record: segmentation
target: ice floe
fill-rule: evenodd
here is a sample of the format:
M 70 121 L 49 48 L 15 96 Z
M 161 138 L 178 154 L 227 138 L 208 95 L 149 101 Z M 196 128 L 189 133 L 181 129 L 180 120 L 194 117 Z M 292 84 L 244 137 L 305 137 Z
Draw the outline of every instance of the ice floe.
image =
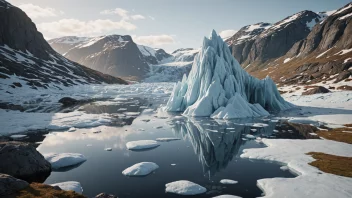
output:
M 157 138 L 156 141 L 163 142 L 168 142 L 173 141 L 180 140 L 180 138 Z
M 159 146 L 160 145 L 157 141 L 151 140 L 140 140 L 136 141 L 131 141 L 126 143 L 126 145 L 127 149 L 132 150 L 142 150 L 154 148 Z
M 308 164 L 315 159 L 306 154 L 310 152 L 320 152 L 333 155 L 349 157 L 352 157 L 352 145 L 329 140 L 319 140 L 315 139 L 301 140 L 277 139 L 262 139 L 263 143 L 269 147 L 259 148 L 245 149 L 241 157 L 245 158 L 267 160 L 283 163 L 292 171 L 298 174 L 298 176 L 294 178 L 275 178 L 261 179 L 257 181 L 258 186 L 265 192 L 265 198 L 284 197 L 312 197 L 310 198 L 330 197 L 349 198 L 352 193 L 352 178 L 344 177 L 322 172 Z
M 123 175 L 128 176 L 144 176 L 149 174 L 159 168 L 159 167 L 156 163 L 150 162 L 142 162 L 140 163 L 134 164 L 134 165 L 125 169 L 122 173 Z
M 185 180 L 179 180 L 181 181 L 177 181 L 169 183 L 168 183 L 165 185 L 166 187 L 165 191 L 169 193 L 173 193 L 181 195 L 194 195 L 206 193 L 207 189 L 195 183 Z
M 220 183 L 225 184 L 237 184 L 238 182 L 238 181 L 227 179 L 224 179 L 220 180 Z
M 21 139 L 27 137 L 27 135 L 15 134 L 17 135 L 11 135 L 10 138 L 15 139 Z
M 86 161 L 87 160 L 85 156 L 81 154 L 77 153 L 53 153 L 49 154 L 44 154 L 45 159 L 49 162 L 50 162 L 53 169 L 59 169 L 65 167 L 76 165 Z

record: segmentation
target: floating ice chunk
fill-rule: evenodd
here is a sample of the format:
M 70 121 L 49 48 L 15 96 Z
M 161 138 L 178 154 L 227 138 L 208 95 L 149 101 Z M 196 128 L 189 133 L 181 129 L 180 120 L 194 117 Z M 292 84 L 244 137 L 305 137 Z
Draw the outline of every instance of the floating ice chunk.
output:
M 281 166 L 280 169 L 284 171 L 289 170 L 288 166 Z
M 126 108 L 119 108 L 118 111 L 126 111 L 128 109 Z
M 171 166 L 176 166 L 176 164 L 171 164 Z
M 90 147 L 92 146 L 92 144 L 88 144 L 85 146 Z
M 257 132 L 257 129 L 249 129 L 253 132 Z
M 219 181 L 221 182 L 219 183 L 226 184 L 236 184 L 239 182 L 237 181 L 236 181 L 228 179 L 223 179 Z
M 141 113 L 139 112 L 124 112 L 125 115 L 130 116 L 137 116 Z
M 274 133 L 278 133 L 279 131 L 274 129 L 273 131 Z
M 173 141 L 180 140 L 180 138 L 157 138 L 156 141 L 163 142 L 168 142 Z
M 207 189 L 195 183 L 185 180 L 179 180 L 181 181 L 177 181 L 169 183 L 168 183 L 165 185 L 166 187 L 165 191 L 169 193 L 173 193 L 181 195 L 195 195 L 204 193 L 208 190 Z
M 123 175 L 128 176 L 144 176 L 149 174 L 155 170 L 159 168 L 160 167 L 156 164 L 152 162 L 140 162 L 142 163 L 138 163 L 130 167 L 129 167 L 122 172 Z
M 77 193 L 81 194 L 83 193 L 83 189 L 80 183 L 75 181 L 68 181 L 66 182 L 57 183 L 53 184 L 49 184 L 52 186 L 57 186 L 63 190 L 68 191 L 75 191 Z
M 23 135 L 17 134 L 19 135 L 11 135 L 10 138 L 15 139 L 21 139 L 27 137 L 27 135 Z
M 248 140 L 249 139 L 243 138 L 241 139 L 244 141 Z
M 248 139 L 255 139 L 256 137 L 250 134 L 246 134 L 245 138 L 246 137 Z
M 224 194 L 226 195 L 220 195 L 212 198 L 242 198 L 242 197 L 231 195 L 230 195 Z
M 74 127 L 70 127 L 72 128 L 69 128 L 68 132 L 72 132 L 76 131 L 76 128 Z
M 49 154 L 45 154 L 44 156 L 47 161 L 50 162 L 53 169 L 57 169 L 61 168 L 75 165 L 86 161 L 87 160 L 85 156 L 81 154 L 77 153 L 53 153 Z
M 157 142 L 153 140 L 141 140 L 137 141 L 131 141 L 126 143 L 126 145 L 127 149 L 132 150 L 141 150 L 154 148 L 159 146 L 160 144 Z
M 270 126 L 268 124 L 262 123 L 246 123 L 245 125 L 247 126 L 258 127 L 258 128 Z
M 106 148 L 103 150 L 108 151 L 112 151 L 112 148 Z

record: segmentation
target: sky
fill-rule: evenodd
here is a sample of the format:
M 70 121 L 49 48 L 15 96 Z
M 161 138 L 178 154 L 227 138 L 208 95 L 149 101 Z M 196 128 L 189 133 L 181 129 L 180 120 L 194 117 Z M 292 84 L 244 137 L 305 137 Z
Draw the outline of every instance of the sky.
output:
M 65 36 L 97 36 L 114 34 L 125 35 L 131 35 L 133 39 L 136 43 L 157 48 L 162 48 L 169 52 L 173 51 L 180 48 L 196 48 L 200 47 L 204 36 L 208 36 L 213 28 L 223 37 L 227 37 L 232 35 L 242 27 L 248 25 L 260 22 L 265 22 L 274 23 L 302 10 L 311 10 L 317 12 L 335 10 L 347 4 L 351 0 L 233 0 L 98 0 L 8 0 L 14 5 L 21 8 L 33 21 L 46 39 L 50 39 Z

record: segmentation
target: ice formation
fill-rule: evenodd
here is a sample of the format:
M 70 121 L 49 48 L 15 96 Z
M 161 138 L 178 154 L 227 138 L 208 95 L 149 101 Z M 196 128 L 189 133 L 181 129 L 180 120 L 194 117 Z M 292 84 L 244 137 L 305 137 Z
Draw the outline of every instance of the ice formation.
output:
M 195 195 L 204 193 L 208 190 L 207 189 L 195 183 L 185 180 L 179 180 L 181 181 L 177 181 L 169 183 L 166 184 L 166 189 L 165 191 L 169 193 L 173 193 L 181 195 Z
M 141 150 L 150 149 L 160 146 L 160 145 L 157 141 L 151 140 L 140 140 L 138 141 L 131 141 L 126 143 L 126 146 L 128 150 Z
M 228 179 L 223 179 L 219 181 L 221 182 L 219 183 L 226 184 L 236 184 L 239 182 L 237 181 L 236 181 Z
M 204 38 L 202 49 L 195 58 L 189 77 L 184 76 L 181 82 L 176 84 L 167 104 L 164 109 L 167 111 L 183 111 L 183 114 L 189 116 L 210 116 L 214 118 L 223 119 L 266 116 L 271 112 L 285 110 L 293 107 L 293 105 L 285 101 L 280 95 L 273 80 L 267 76 L 264 80 L 260 80 L 248 74 L 233 57 L 227 45 L 213 29 L 210 39 Z
M 130 167 L 129 167 L 122 172 L 123 175 L 130 176 L 144 176 L 149 174 L 155 170 L 159 168 L 160 167 L 156 164 L 152 162 L 140 162 L 142 163 L 138 163 Z
M 44 154 L 45 159 L 49 162 L 50 162 L 53 169 L 59 169 L 65 167 L 76 165 L 84 162 L 87 160 L 85 156 L 81 154 L 77 153 L 53 153 L 49 154 Z

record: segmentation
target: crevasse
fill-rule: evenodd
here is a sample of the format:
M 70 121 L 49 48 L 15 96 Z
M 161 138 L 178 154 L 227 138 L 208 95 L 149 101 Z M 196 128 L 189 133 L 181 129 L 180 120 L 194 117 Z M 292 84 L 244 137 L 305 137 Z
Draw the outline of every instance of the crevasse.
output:
M 209 39 L 204 37 L 202 48 L 200 52 L 195 58 L 188 79 L 185 75 L 182 80 L 175 85 L 172 93 L 164 109 L 171 112 L 180 111 L 187 116 L 209 116 L 213 118 L 224 119 L 251 117 L 257 117 L 269 115 L 269 112 L 276 112 L 288 109 L 295 106 L 290 103 L 286 102 L 280 95 L 273 80 L 267 76 L 264 80 L 260 80 L 250 75 L 242 68 L 238 62 L 232 55 L 227 45 L 217 33 L 213 30 Z

